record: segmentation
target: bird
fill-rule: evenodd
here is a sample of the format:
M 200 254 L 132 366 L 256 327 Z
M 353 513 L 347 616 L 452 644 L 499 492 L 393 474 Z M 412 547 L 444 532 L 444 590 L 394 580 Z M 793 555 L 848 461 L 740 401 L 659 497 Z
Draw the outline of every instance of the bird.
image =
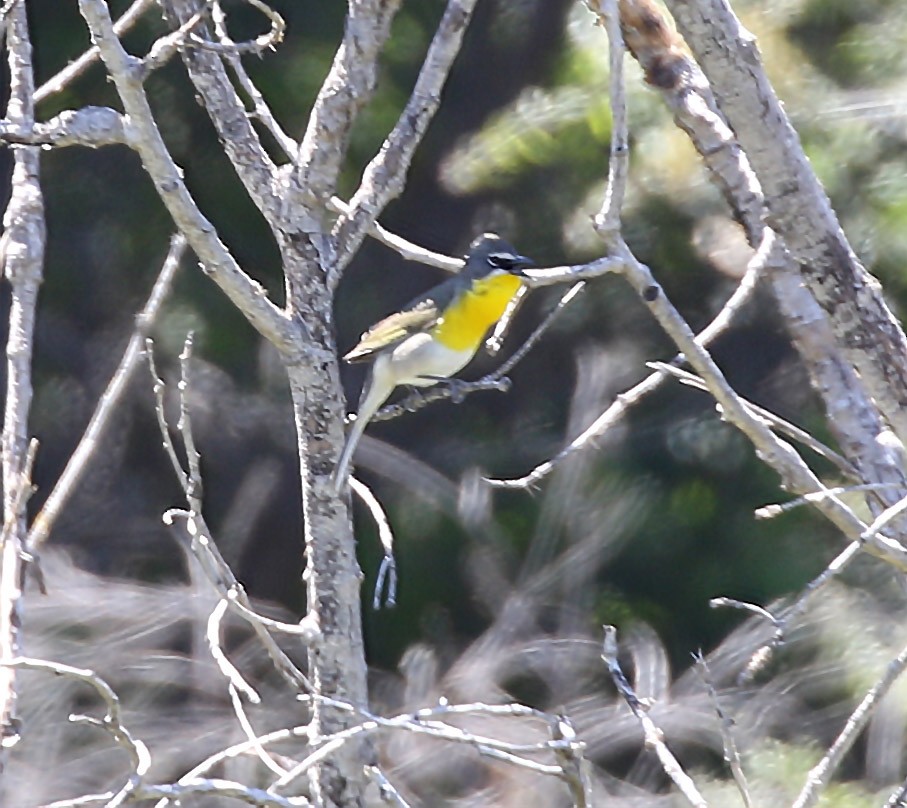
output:
M 525 282 L 524 270 L 535 265 L 532 260 L 520 254 L 505 240 L 493 233 L 484 233 L 471 243 L 462 268 L 457 274 L 413 300 L 401 310 L 381 320 L 366 331 L 355 346 L 342 359 L 348 363 L 371 362 L 371 367 L 363 387 L 358 408 L 334 473 L 335 490 L 339 492 L 347 478 L 353 454 L 367 424 L 397 386 L 404 385 L 427 387 L 449 378 L 461 370 L 475 355 L 486 333 L 502 316 L 508 304 Z

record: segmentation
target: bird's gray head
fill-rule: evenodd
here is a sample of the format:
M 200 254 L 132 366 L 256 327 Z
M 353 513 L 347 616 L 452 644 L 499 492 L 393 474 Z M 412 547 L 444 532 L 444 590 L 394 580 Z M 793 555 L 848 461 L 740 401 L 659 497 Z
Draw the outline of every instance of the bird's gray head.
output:
M 466 263 L 464 270 L 475 277 L 481 277 L 497 272 L 505 272 L 520 276 L 523 269 L 534 266 L 534 262 L 527 257 L 520 254 L 506 241 L 495 234 L 485 233 L 476 238 L 470 245 L 469 251 L 465 257 Z

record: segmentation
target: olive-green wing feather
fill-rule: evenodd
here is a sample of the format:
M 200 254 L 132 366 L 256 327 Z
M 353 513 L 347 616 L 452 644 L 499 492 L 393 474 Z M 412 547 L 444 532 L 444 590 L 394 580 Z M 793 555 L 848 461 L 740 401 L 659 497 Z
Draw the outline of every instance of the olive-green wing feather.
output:
M 348 362 L 364 361 L 372 358 L 375 353 L 385 348 L 395 346 L 412 334 L 432 328 L 440 318 L 438 308 L 430 301 L 424 301 L 419 305 L 412 309 L 393 314 L 380 321 L 363 334 L 358 344 L 342 358 Z
M 464 278 L 454 277 L 433 288 L 427 293 L 411 301 L 404 309 L 381 320 L 362 335 L 358 344 L 342 358 L 351 363 L 373 359 L 375 353 L 383 349 L 395 346 L 413 334 L 430 330 L 436 325 L 453 297 L 464 285 Z

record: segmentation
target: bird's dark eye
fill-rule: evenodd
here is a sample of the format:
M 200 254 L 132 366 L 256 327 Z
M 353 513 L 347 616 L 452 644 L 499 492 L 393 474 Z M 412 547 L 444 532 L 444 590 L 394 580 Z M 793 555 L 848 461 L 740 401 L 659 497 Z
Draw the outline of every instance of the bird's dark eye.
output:
M 494 267 L 505 271 L 510 269 L 515 266 L 515 261 L 513 256 L 506 253 L 491 253 L 488 257 L 488 262 Z

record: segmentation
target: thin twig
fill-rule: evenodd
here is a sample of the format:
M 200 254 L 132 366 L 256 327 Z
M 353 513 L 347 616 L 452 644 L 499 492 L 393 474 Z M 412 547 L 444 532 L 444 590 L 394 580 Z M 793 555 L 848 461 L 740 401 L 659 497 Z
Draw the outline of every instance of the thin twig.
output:
M 119 699 L 112 687 L 92 670 L 78 668 L 61 663 L 24 657 L 19 657 L 11 659 L 0 659 L 0 666 L 15 669 L 24 669 L 45 672 L 83 682 L 93 688 L 106 705 L 106 715 L 100 719 L 83 716 L 70 716 L 70 721 L 78 723 L 87 723 L 99 726 L 108 732 L 117 744 L 127 752 L 131 761 L 131 773 L 123 787 L 112 795 L 107 802 L 110 808 L 115 808 L 131 797 L 140 786 L 151 765 L 151 758 L 148 749 L 143 742 L 133 737 L 122 721 L 122 712 Z
M 100 54 L 97 46 L 92 46 L 76 59 L 40 86 L 35 93 L 35 102 L 39 103 L 52 95 L 61 91 L 81 74 L 99 58 Z M 126 33 L 132 26 L 136 24 L 144 13 L 155 4 L 155 0 L 134 0 L 127 10 L 119 17 L 113 27 L 115 33 L 120 36 Z
M 453 742 L 463 743 L 472 747 L 481 755 L 499 760 L 539 773 L 564 778 L 561 766 L 544 764 L 522 757 L 523 754 L 553 751 L 565 745 L 565 741 L 548 741 L 532 744 L 516 744 L 474 734 L 442 722 L 425 722 L 418 720 L 411 714 L 386 719 L 373 715 L 362 723 L 323 738 L 320 746 L 268 788 L 269 793 L 274 793 L 290 784 L 354 739 L 383 730 L 395 730 L 425 735 Z
M 490 356 L 496 356 L 503 346 L 504 337 L 527 297 L 529 290 L 525 285 L 521 285 L 517 292 L 508 302 L 504 312 L 485 342 L 485 348 Z
M 228 50 L 223 55 L 224 60 L 233 72 L 240 86 L 252 102 L 252 115 L 261 122 L 275 140 L 287 159 L 293 159 L 298 150 L 298 143 L 290 137 L 278 122 L 263 96 L 245 69 L 239 54 Z M 214 2 L 211 10 L 215 33 L 221 42 L 231 42 L 228 34 L 225 15 L 221 2 Z
M 301 636 L 306 642 L 315 643 L 320 639 L 320 633 L 313 621 L 305 619 L 293 627 L 263 618 L 252 609 L 245 591 L 220 553 L 205 522 L 201 508 L 201 477 L 197 459 L 191 462 L 195 470 L 191 474 L 183 468 L 173 442 L 164 409 L 164 383 L 153 364 L 153 348 L 149 340 L 147 352 L 156 401 L 155 409 L 163 444 L 189 504 L 189 510 L 170 509 L 163 516 L 164 524 L 173 524 L 176 518 L 184 518 L 189 541 L 189 549 L 199 562 L 207 578 L 230 607 L 249 624 L 264 646 L 278 671 L 291 686 L 311 690 L 311 683 L 275 642 L 267 628 L 274 628 Z M 180 386 L 181 433 L 185 445 L 197 456 L 194 439 L 191 435 L 188 398 L 189 382 L 189 357 L 184 348 Z M 192 481 L 192 474 L 198 477 Z
M 463 259 L 449 256 L 429 250 L 403 238 L 375 222 L 368 232 L 373 238 L 396 252 L 404 259 L 440 269 L 450 273 L 460 272 L 464 264 Z M 349 215 L 351 211 L 350 204 L 335 196 L 328 201 L 328 208 L 343 215 Z
M 413 156 L 440 104 L 442 89 L 459 50 L 477 0 L 449 0 L 431 42 L 409 99 L 392 131 L 388 135 L 377 154 L 363 171 L 361 183 L 349 202 L 350 213 L 341 215 L 332 231 L 332 236 L 337 248 L 337 259 L 328 276 L 328 286 L 335 287 L 343 269 L 388 203 L 402 192 Z
M 367 774 L 377 785 L 382 799 L 385 803 L 395 805 L 399 808 L 411 808 L 409 803 L 405 800 L 398 790 L 388 779 L 377 765 L 366 766 Z
M 31 551 L 26 541 L 19 542 L 19 533 L 22 528 L 27 504 L 37 487 L 32 483 L 32 474 L 39 443 L 37 439 L 33 438 L 29 441 L 24 464 L 11 496 L 8 500 L 7 514 L 4 518 L 0 546 L 4 552 L 17 547 L 21 562 L 29 565 L 24 569 L 33 576 L 42 594 L 47 594 L 46 584 L 37 554 Z
M 221 621 L 229 606 L 229 602 L 225 597 L 218 601 L 208 618 L 206 635 L 211 655 L 221 672 L 227 680 L 231 692 L 241 693 L 253 704 L 259 704 L 261 699 L 258 693 L 245 679 L 230 661 L 221 646 L 220 635 L 220 627 Z
M 297 726 L 290 728 L 282 729 L 256 737 L 254 743 L 248 739 L 213 754 L 197 765 L 176 782 L 180 784 L 185 784 L 199 780 L 207 772 L 226 761 L 254 751 L 256 745 L 263 747 L 281 741 L 299 738 L 308 738 L 309 731 L 307 726 Z M 154 808 L 165 808 L 172 803 L 166 797 L 157 802 Z
M 384 601 L 384 606 L 391 607 L 396 606 L 397 572 L 393 550 L 394 538 L 388 519 L 380 503 L 369 488 L 355 477 L 350 477 L 350 486 L 367 508 L 376 524 L 380 541 L 384 551 L 384 556 L 375 585 L 373 600 L 373 609 L 381 609 L 385 577 L 387 580 L 387 595 Z
M 344 712 L 357 714 L 364 719 L 360 724 L 320 739 L 322 744 L 283 778 L 272 785 L 270 791 L 284 787 L 355 738 L 385 730 L 411 732 L 471 746 L 481 755 L 495 759 L 542 774 L 555 776 L 566 781 L 570 779 L 559 765 L 550 765 L 537 762 L 521 756 L 525 754 L 549 752 L 557 756 L 559 752 L 575 753 L 578 749 L 576 739 L 550 739 L 534 743 L 510 743 L 474 734 L 436 719 L 443 717 L 462 715 L 483 715 L 516 716 L 537 720 L 549 728 L 559 717 L 521 704 L 496 704 L 472 703 L 452 705 L 445 703 L 388 718 L 379 716 L 359 706 L 314 694 L 299 697 L 301 701 L 318 701 Z
M 528 488 L 538 483 L 576 452 L 590 447 L 613 427 L 621 421 L 631 408 L 663 384 L 668 378 L 667 374 L 659 372 L 650 375 L 630 389 L 618 395 L 615 401 L 578 436 L 552 458 L 538 465 L 523 477 L 510 479 L 492 479 L 488 481 L 493 487 L 508 488 Z M 762 267 L 761 263 L 752 261 L 740 283 L 711 323 L 697 335 L 696 340 L 704 346 L 709 344 L 724 332 L 730 325 L 735 315 L 752 298 Z M 674 359 L 673 364 L 684 360 L 681 353 Z
M 876 518 L 860 537 L 860 541 L 867 541 L 878 535 L 881 530 L 906 510 L 907 510 L 907 496 L 906 496 L 879 514 Z
M 602 206 L 594 220 L 594 227 L 609 248 L 620 236 L 622 210 L 629 170 L 628 130 L 626 96 L 623 69 L 625 49 L 622 34 L 617 0 L 587 0 L 587 5 L 603 19 L 609 43 L 609 96 L 612 119 L 608 178 Z
M 710 606 L 715 607 L 727 606 L 751 612 L 769 621 L 775 629 L 771 639 L 754 652 L 740 676 L 741 683 L 749 682 L 760 672 L 771 659 L 775 651 L 784 641 L 791 625 L 806 609 L 816 594 L 845 569 L 858 555 L 862 547 L 860 541 L 853 541 L 827 565 L 823 571 L 805 586 L 795 601 L 783 610 L 780 616 L 776 616 L 762 606 L 729 598 L 715 598 L 710 601 Z
M 762 419 L 775 429 L 812 450 L 813 452 L 834 464 L 842 473 L 855 480 L 859 479 L 859 472 L 847 459 L 824 444 L 809 433 L 776 414 L 749 401 L 743 397 L 739 397 L 741 401 L 754 416 Z M 708 387 L 702 379 L 689 371 L 662 362 L 649 362 L 646 366 L 667 373 L 685 385 L 701 391 L 708 392 Z M 878 490 L 877 485 L 874 490 Z
M 808 808 L 816 804 L 822 792 L 854 743 L 871 718 L 875 709 L 907 667 L 907 646 L 905 646 L 894 660 L 889 663 L 884 674 L 879 680 L 866 694 L 848 719 L 844 727 L 822 759 L 809 773 L 806 782 L 792 808 Z
M 550 725 L 551 739 L 557 741 L 563 741 L 566 745 L 555 748 L 554 755 L 562 768 L 562 777 L 566 783 L 571 794 L 574 808 L 592 808 L 592 788 L 588 761 L 585 756 L 585 744 L 577 739 L 576 730 L 568 717 L 563 715 L 557 717 Z
M 133 801 L 159 799 L 165 805 L 192 797 L 203 797 L 207 796 L 224 800 L 235 800 L 260 808 L 312 808 L 311 802 L 302 797 L 287 798 L 267 793 L 261 789 L 250 787 L 238 782 L 221 779 L 182 780 L 174 784 L 143 784 L 137 787 L 131 796 Z M 44 806 L 44 808 L 80 808 L 86 804 L 86 800 L 107 804 L 115 795 L 109 792 L 75 800 L 64 800 Z
M 245 273 L 219 237 L 212 223 L 202 214 L 187 188 L 181 171 L 175 163 L 157 127 L 139 73 L 136 69 L 137 60 L 126 52 L 114 30 L 107 5 L 103 0 L 79 0 L 79 7 L 119 94 L 129 121 L 133 144 L 162 201 L 208 273 L 255 328 L 287 355 L 292 355 L 302 349 L 300 332 L 284 312 L 269 299 L 263 287 Z
M 179 358 L 181 372 L 178 386 L 179 394 L 179 416 L 176 427 L 182 437 L 187 463 L 187 470 L 186 474 L 187 486 L 186 495 L 191 507 L 201 514 L 202 510 L 202 497 L 203 485 L 200 466 L 201 456 L 196 446 L 191 421 L 189 402 L 189 389 L 190 367 L 194 337 L 191 331 L 186 336 Z
M 812 504 L 824 498 L 835 497 L 850 493 L 872 491 L 881 491 L 889 488 L 894 484 L 863 484 L 857 485 L 830 487 L 820 491 L 809 493 L 797 498 L 780 503 L 771 503 L 758 508 L 753 512 L 756 519 L 765 520 L 774 518 L 797 508 Z
M 117 410 L 122 396 L 132 378 L 142 356 L 146 337 L 153 325 L 171 286 L 171 282 L 185 252 L 186 243 L 183 235 L 177 234 L 171 240 L 170 248 L 146 304 L 136 319 L 136 326 L 119 363 L 102 395 L 82 436 L 58 480 L 32 524 L 28 537 L 28 548 L 34 551 L 39 550 L 49 536 L 60 513 L 67 503 L 85 474 L 100 444 L 107 426 Z
M 278 776 L 282 776 L 287 772 L 262 746 L 247 715 L 238 690 L 231 681 L 228 688 L 234 712 L 253 750 L 265 766 L 273 773 Z
M 154 344 L 150 338 L 145 338 L 145 349 L 144 354 L 147 360 L 150 374 L 152 378 L 153 392 L 155 399 L 155 411 L 162 440 L 163 447 L 171 463 L 174 473 L 187 495 L 190 489 L 188 475 L 184 469 L 177 453 L 170 431 L 165 412 L 165 395 L 166 385 L 158 373 L 154 358 Z
M 700 652 L 694 656 L 697 669 L 706 688 L 711 702 L 718 718 L 724 753 L 724 758 L 732 773 L 734 780 L 741 795 L 745 808 L 752 808 L 753 804 L 740 756 L 733 733 L 734 720 L 726 716 L 722 708 L 712 680 L 707 660 Z
M 186 521 L 186 531 L 190 538 L 190 549 L 201 564 L 206 576 L 219 593 L 231 604 L 232 610 L 247 622 L 261 641 L 277 670 L 292 687 L 308 691 L 313 688 L 307 677 L 302 673 L 277 644 L 266 627 L 266 619 L 262 619 L 251 609 L 247 594 L 219 553 L 201 516 L 187 511 L 170 510 L 165 515 L 165 524 L 172 524 L 174 517 L 183 517 Z M 311 621 L 302 621 L 298 627 L 298 632 L 307 643 L 312 644 L 319 642 L 320 634 L 317 626 Z
M 665 744 L 663 732 L 648 715 L 647 708 L 638 697 L 621 669 L 617 656 L 618 650 L 616 629 L 612 626 L 605 626 L 602 656 L 613 682 L 619 693 L 641 725 L 643 731 L 646 747 L 655 752 L 663 769 L 689 803 L 697 808 L 708 808 L 708 804 L 699 792 L 695 784 Z
M 243 0 L 249 5 L 261 12 L 267 17 L 271 25 L 267 32 L 256 37 L 252 40 L 238 43 L 231 40 L 224 30 L 219 42 L 212 42 L 191 33 L 189 38 L 194 46 L 221 54 L 237 55 L 250 53 L 260 55 L 267 50 L 274 50 L 283 40 L 286 28 L 286 24 L 282 16 L 269 6 L 259 0 Z

